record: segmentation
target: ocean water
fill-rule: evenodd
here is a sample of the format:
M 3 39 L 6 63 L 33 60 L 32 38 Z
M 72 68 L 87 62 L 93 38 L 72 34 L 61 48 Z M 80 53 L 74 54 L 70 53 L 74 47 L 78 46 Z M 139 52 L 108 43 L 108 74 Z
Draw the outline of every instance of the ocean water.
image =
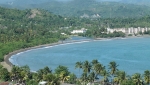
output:
M 118 39 L 96 40 L 86 41 L 71 43 L 64 44 L 46 47 L 38 48 L 39 49 L 34 49 L 23 52 L 17 54 L 12 56 L 9 60 L 15 65 L 21 66 L 28 65 L 32 71 L 37 71 L 37 70 L 45 67 L 46 65 L 54 71 L 55 68 L 60 65 L 67 66 L 70 72 L 75 73 L 77 76 L 79 72 L 79 69 L 75 69 L 75 63 L 79 61 L 83 62 L 83 61 L 87 60 L 91 62 L 93 59 L 97 59 L 100 63 L 106 66 L 106 68 L 108 68 L 109 62 L 114 61 L 119 65 L 118 68 L 119 70 L 123 70 L 124 71 L 128 74 L 131 75 L 135 73 L 139 73 L 143 74 L 145 70 L 150 70 L 150 37 L 143 37 L 145 38 L 140 37 L 138 38 Z

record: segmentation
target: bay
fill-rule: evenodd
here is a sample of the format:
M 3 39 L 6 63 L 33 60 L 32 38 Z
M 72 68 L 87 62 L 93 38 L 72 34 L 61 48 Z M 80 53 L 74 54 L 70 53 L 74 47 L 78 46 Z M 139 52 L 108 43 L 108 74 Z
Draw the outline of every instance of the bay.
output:
M 28 65 L 32 71 L 37 71 L 37 70 L 45 67 L 46 66 L 50 67 L 53 70 L 60 65 L 62 65 L 68 67 L 69 71 L 78 75 L 78 69 L 75 69 L 75 63 L 79 61 L 83 62 L 86 60 L 90 61 L 90 63 L 93 59 L 97 59 L 97 60 L 108 68 L 108 66 L 109 62 L 114 61 L 119 65 L 118 68 L 120 70 L 126 71 L 126 73 L 130 75 L 136 73 L 144 73 L 145 70 L 150 70 L 150 63 L 149 65 L 150 59 L 150 38 L 148 37 L 137 37 L 139 38 L 134 38 L 112 39 L 98 40 L 84 41 L 72 43 L 62 44 L 53 46 L 38 48 L 39 49 L 34 49 L 19 53 L 15 55 L 14 55 L 9 59 L 12 64 L 20 66 Z

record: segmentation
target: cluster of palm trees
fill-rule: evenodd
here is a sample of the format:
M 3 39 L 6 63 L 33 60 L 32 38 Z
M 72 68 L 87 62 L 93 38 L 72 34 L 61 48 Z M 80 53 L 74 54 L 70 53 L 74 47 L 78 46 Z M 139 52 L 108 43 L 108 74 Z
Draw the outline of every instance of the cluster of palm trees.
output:
M 40 69 L 36 72 L 30 72 L 30 70 L 28 66 L 19 67 L 14 65 L 10 73 L 9 71 L 8 73 L 7 69 L 3 68 L 0 64 L 0 80 L 6 81 L 10 81 L 14 83 L 30 85 L 39 85 L 37 84 L 41 81 L 46 81 L 47 83 L 47 85 L 60 85 L 60 84 L 65 82 L 66 83 L 76 84 L 81 85 L 85 85 L 89 83 L 95 84 L 108 85 L 149 85 L 150 83 L 150 71 L 148 70 L 144 71 L 144 74 L 136 73 L 132 75 L 127 75 L 125 71 L 122 71 L 118 70 L 118 65 L 117 63 L 113 61 L 109 63 L 108 68 L 102 64 L 97 60 L 92 60 L 92 62 L 87 61 L 81 62 L 76 62 L 76 63 L 75 67 L 79 69 L 78 79 L 75 74 L 71 74 L 66 66 L 61 66 L 61 65 L 56 68 L 54 72 L 47 67 Z
M 40 69 L 36 72 L 31 72 L 29 67 L 27 66 L 17 67 L 19 66 L 13 66 L 12 70 L 10 71 L 12 72 L 8 72 L 7 69 L 3 68 L 0 64 L 0 80 L 5 81 L 10 81 L 10 82 L 18 85 L 22 84 L 20 85 L 38 85 L 39 82 L 46 81 L 47 84 L 45 85 L 60 85 L 60 84 L 65 82 L 70 83 L 75 83 L 76 79 L 76 75 L 72 74 L 69 72 L 67 67 L 63 66 L 59 66 L 56 68 L 54 72 L 51 72 L 53 71 L 48 68 L 50 67 L 46 67 L 42 69 Z
M 120 66 L 115 62 L 113 61 L 109 63 L 108 68 L 108 69 L 97 60 L 92 60 L 92 62 L 87 61 L 81 62 L 76 62 L 76 66 L 75 67 L 79 69 L 79 77 L 80 84 L 83 84 L 84 85 L 88 83 L 98 84 L 105 85 L 149 85 L 150 83 L 150 71 L 148 70 L 144 71 L 144 73 L 142 76 L 140 73 L 136 73 L 132 75 L 127 75 L 125 71 L 122 71 L 118 70 L 118 66 Z M 82 69 L 82 72 L 80 72 L 81 71 Z

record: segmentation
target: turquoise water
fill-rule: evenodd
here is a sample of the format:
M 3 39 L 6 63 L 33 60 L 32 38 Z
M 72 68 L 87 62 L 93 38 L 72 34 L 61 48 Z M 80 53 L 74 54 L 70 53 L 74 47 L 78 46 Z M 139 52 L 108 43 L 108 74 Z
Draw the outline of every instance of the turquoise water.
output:
M 58 65 L 62 65 L 67 66 L 70 71 L 76 74 L 77 74 L 79 70 L 77 69 L 75 69 L 75 63 L 79 61 L 86 61 L 84 60 L 92 61 L 93 59 L 97 59 L 97 60 L 108 68 L 108 65 L 110 61 L 114 61 L 119 64 L 118 68 L 119 70 L 123 70 L 127 72 L 127 74 L 132 74 L 138 72 L 138 73 L 142 73 L 146 70 L 150 70 L 150 38 L 146 37 L 148 38 L 138 38 L 120 39 L 116 39 L 110 40 L 112 39 L 93 41 L 87 41 L 72 43 L 64 44 L 53 46 L 46 47 L 30 50 L 23 52 L 17 54 L 12 56 L 9 60 L 15 65 L 21 66 L 28 65 L 31 69 L 32 71 L 36 71 L 41 68 L 43 68 L 46 66 L 47 66 L 54 70 Z

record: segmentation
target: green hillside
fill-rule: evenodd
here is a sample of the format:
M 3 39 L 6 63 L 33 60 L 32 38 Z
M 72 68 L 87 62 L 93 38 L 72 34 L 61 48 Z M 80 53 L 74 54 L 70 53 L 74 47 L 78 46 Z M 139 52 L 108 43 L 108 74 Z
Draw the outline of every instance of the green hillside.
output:
M 24 10 L 12 9 L 8 9 L 0 7 L 0 61 L 4 60 L 3 59 L 3 56 L 13 51 L 21 48 L 25 48 L 43 44 L 56 42 L 64 37 L 60 35 L 61 30 L 59 28 L 61 27 L 70 25 L 69 21 L 65 20 L 64 19 L 63 17 L 52 14 L 43 10 L 34 9 L 32 10 Z
M 129 4 L 125 4 L 125 3 L 125 1 L 122 1 L 124 3 L 114 2 L 109 2 L 105 1 L 101 2 L 98 2 L 94 0 L 76 0 L 65 2 L 60 2 L 52 0 L 52 1 L 47 2 L 39 4 L 33 4 L 33 1 L 32 4 L 27 3 L 27 0 L 24 4 L 26 5 L 22 5 L 21 0 L 19 1 L 15 1 L 17 2 L 12 5 L 3 5 L 3 6 L 11 8 L 21 8 L 19 9 L 38 8 L 48 10 L 48 11 L 53 13 L 57 15 L 66 16 L 75 16 L 80 17 L 84 15 L 85 14 L 91 17 L 96 14 L 100 15 L 103 18 L 113 18 L 117 17 L 124 18 L 130 17 L 135 18 L 144 16 L 150 14 L 150 8 L 149 6 L 141 5 Z M 134 2 L 132 1 L 131 3 L 135 3 L 139 1 Z M 127 1 L 126 2 L 126 3 L 130 3 L 131 2 Z

